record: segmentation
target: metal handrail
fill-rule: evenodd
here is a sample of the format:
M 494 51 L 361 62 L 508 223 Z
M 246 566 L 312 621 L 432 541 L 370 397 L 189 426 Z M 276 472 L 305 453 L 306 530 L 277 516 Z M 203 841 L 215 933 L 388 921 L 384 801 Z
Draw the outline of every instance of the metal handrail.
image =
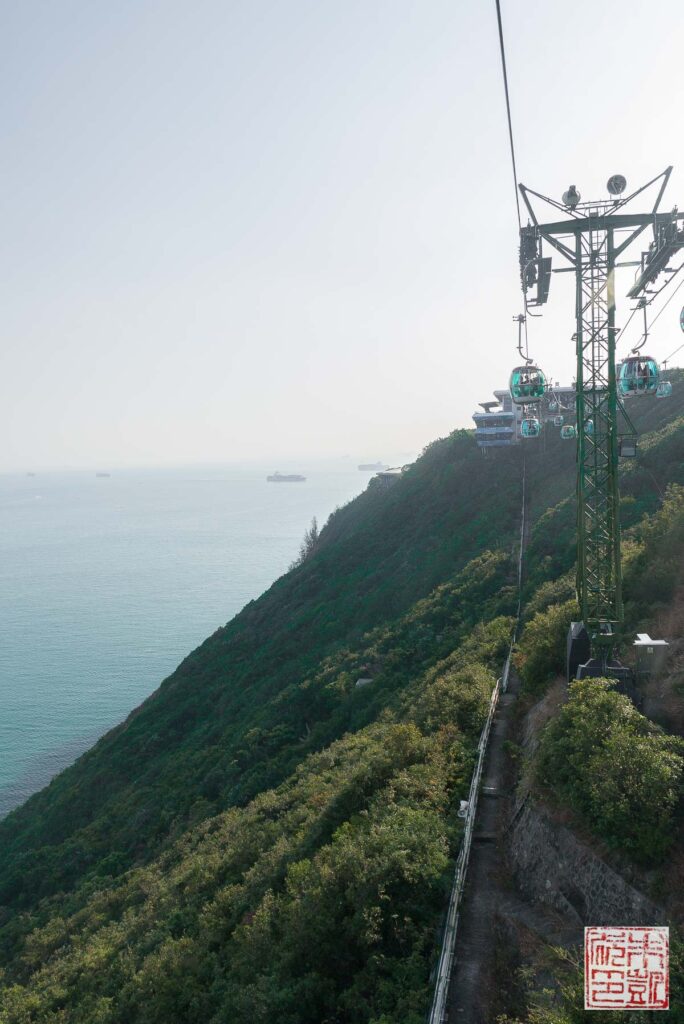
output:
M 504 689 L 502 676 L 497 682 L 491 697 L 489 711 L 479 739 L 477 764 L 471 780 L 463 838 L 456 864 L 439 960 L 432 1008 L 428 1020 L 430 1024 L 443 1024 L 446 1020 L 446 1009 L 458 922 L 458 910 L 464 887 L 474 828 L 480 784 L 489 735 L 500 692 Z M 510 652 L 505 666 L 506 683 L 510 659 Z

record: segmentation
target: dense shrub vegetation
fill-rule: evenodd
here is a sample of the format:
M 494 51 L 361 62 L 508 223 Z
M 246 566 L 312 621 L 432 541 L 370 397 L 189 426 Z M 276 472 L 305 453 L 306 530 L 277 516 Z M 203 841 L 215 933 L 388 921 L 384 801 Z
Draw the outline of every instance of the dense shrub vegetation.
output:
M 552 790 L 558 798 L 582 815 L 591 827 L 610 847 L 624 851 L 641 863 L 660 862 L 674 840 L 674 817 L 681 795 L 684 764 L 684 740 L 666 734 L 637 711 L 629 698 L 616 692 L 608 680 L 586 679 L 571 684 L 568 701 L 544 731 L 536 763 L 537 780 Z
M 461 430 L 433 445 L 387 492 L 374 486 L 331 517 L 300 564 L 194 652 L 142 707 L 0 826 L 0 1024 L 272 1024 L 419 1024 L 426 1016 L 439 922 L 462 829 L 455 809 L 468 790 L 479 732 L 508 646 L 516 607 L 515 562 L 523 451 L 494 452 L 484 460 L 470 434 Z M 672 817 L 681 774 L 681 749 L 601 686 L 587 704 L 579 692 L 545 737 L 539 774 L 601 834 L 636 857 L 658 857 L 668 842 L 655 818 L 647 850 L 628 823 L 630 809 L 640 808 L 645 773 L 661 797 L 660 811 Z M 571 615 L 573 451 L 550 434 L 544 444 L 527 448 L 526 463 L 532 536 L 527 560 L 526 623 L 518 655 L 527 686 L 539 692 L 563 664 L 566 624 Z M 625 479 L 625 526 L 632 529 L 628 574 L 630 613 L 636 615 L 678 580 L 664 551 L 681 542 L 682 488 L 681 463 L 684 424 L 667 427 L 668 416 L 684 402 L 684 386 L 677 385 L 674 404 L 644 402 L 635 411 L 655 432 Z M 582 763 L 596 747 L 624 767 L 592 789 Z M 650 594 L 638 589 L 653 565 L 657 582 Z
M 671 484 L 664 489 L 661 507 L 655 512 L 644 519 L 632 533 L 636 541 L 625 571 L 626 617 L 629 626 L 654 618 L 659 610 L 670 603 L 677 586 L 681 584 L 682 567 L 684 563 L 684 487 L 680 484 Z M 684 435 L 684 421 L 682 421 L 682 432 Z
M 640 623 L 653 621 L 658 611 L 670 603 L 681 580 L 684 563 L 684 486 L 675 483 L 667 485 L 661 492 L 659 507 L 628 530 L 623 541 L 623 589 L 625 593 L 625 633 L 628 637 Z M 579 610 L 571 593 L 574 589 L 574 580 L 569 572 L 560 577 L 540 584 L 525 606 L 527 618 L 516 653 L 516 663 L 528 694 L 542 695 L 551 679 L 565 672 L 566 643 L 567 631 L 571 621 L 579 617 Z M 684 433 L 684 421 L 678 421 L 682 437 Z M 546 517 L 550 529 L 554 517 Z
M 556 978 L 556 987 L 531 987 L 529 978 L 521 979 L 527 990 L 530 1007 L 524 1018 L 501 1016 L 495 1024 L 646 1024 L 661 1017 L 661 1012 L 632 1010 L 584 1011 L 584 975 L 580 953 L 569 953 L 562 949 L 550 950 L 544 966 L 545 974 Z M 670 929 L 670 1010 L 666 1019 L 673 1024 L 682 1024 L 684 1017 L 684 944 L 678 929 Z
M 435 930 L 448 882 L 447 869 L 461 830 L 454 810 L 467 793 L 476 744 L 496 678 L 492 667 L 504 654 L 511 620 L 494 620 L 449 657 L 412 681 L 394 711 L 386 708 L 377 721 L 309 756 L 284 784 L 191 829 L 152 865 L 137 868 L 115 880 L 94 881 L 21 922 L 22 943 L 1 1004 L 3 1022 L 59 1020 L 65 1005 L 74 1024 L 113 1021 L 165 1024 L 169 1021 L 318 1022 L 336 1017 L 351 1021 L 399 1020 L 421 1024 L 428 995 L 428 968 Z
M 560 604 L 551 604 L 546 610 L 537 612 L 526 625 L 515 658 L 518 669 L 528 692 L 537 695 L 542 693 L 551 678 L 565 672 L 566 644 L 568 629 L 572 620 L 579 616 L 575 600 L 571 599 Z

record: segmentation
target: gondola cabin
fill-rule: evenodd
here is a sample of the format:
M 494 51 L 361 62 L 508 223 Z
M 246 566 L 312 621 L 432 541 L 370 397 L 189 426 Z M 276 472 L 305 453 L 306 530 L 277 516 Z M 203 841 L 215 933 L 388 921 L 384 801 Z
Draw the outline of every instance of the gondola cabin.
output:
M 621 394 L 626 396 L 631 395 L 656 394 L 659 381 L 659 370 L 657 362 L 649 356 L 634 355 L 627 358 L 620 365 L 618 371 L 618 387 Z
M 585 433 L 589 436 L 593 436 L 594 432 L 594 423 L 593 419 L 587 419 L 584 425 Z
M 531 438 L 538 437 L 541 432 L 541 425 L 539 421 L 536 417 L 525 417 L 521 423 L 521 436 L 524 438 Z
M 656 390 L 656 398 L 666 398 L 672 396 L 672 385 L 670 381 L 664 381 L 662 380 L 658 382 Z
M 548 407 L 550 412 L 556 412 L 559 406 L 558 407 L 558 402 L 553 399 L 549 401 Z
M 554 421 L 554 426 L 558 427 L 562 427 L 564 422 L 564 419 L 562 415 L 556 415 L 554 418 L 553 423 Z
M 513 402 L 517 404 L 525 404 L 539 402 L 547 391 L 547 383 L 544 373 L 537 367 L 533 365 L 526 365 L 515 368 L 512 372 L 510 379 L 510 391 Z
M 561 429 L 560 435 L 562 439 L 567 440 L 576 438 L 576 428 L 572 425 L 564 425 Z

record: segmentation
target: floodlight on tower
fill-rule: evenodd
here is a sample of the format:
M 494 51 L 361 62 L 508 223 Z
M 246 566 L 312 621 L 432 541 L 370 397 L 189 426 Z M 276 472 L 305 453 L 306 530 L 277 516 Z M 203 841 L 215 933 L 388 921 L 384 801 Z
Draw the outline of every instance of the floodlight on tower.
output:
M 626 179 L 622 174 L 615 174 L 609 178 L 606 186 L 609 193 L 614 196 L 620 195 L 625 189 L 627 184 Z
M 574 209 L 580 201 L 581 195 L 577 190 L 575 185 L 570 185 L 567 191 L 563 193 L 562 200 L 563 204 L 570 209 Z

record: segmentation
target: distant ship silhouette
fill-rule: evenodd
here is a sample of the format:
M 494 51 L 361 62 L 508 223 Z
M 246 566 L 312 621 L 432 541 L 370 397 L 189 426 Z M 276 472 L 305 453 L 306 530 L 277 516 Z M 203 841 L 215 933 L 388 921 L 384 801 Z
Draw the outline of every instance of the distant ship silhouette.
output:
M 268 482 L 304 482 L 307 478 L 300 474 L 282 474 L 276 470 L 272 475 L 268 475 L 266 478 Z

